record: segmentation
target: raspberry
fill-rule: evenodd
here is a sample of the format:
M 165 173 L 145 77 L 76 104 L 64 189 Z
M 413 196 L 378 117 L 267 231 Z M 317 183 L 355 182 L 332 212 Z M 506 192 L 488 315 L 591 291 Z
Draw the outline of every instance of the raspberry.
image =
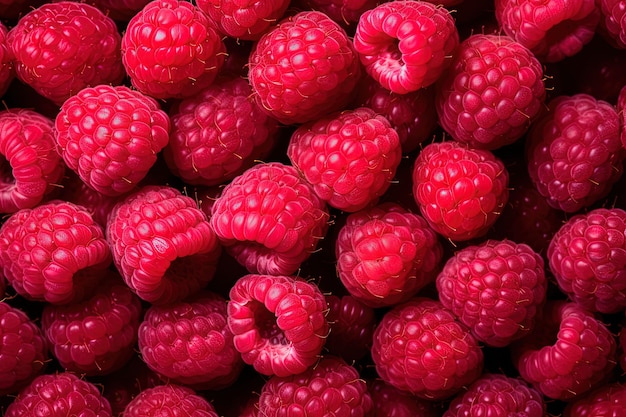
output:
M 41 375 L 34 379 L 29 386 L 22 390 L 6 410 L 4 417 L 44 416 L 51 417 L 79 416 L 84 417 L 112 417 L 112 411 L 109 403 L 102 395 L 95 385 L 67 372 L 61 373 Z
M 352 363 L 366 356 L 370 351 L 374 329 L 377 324 L 374 309 L 365 305 L 355 298 L 349 295 L 342 296 L 330 295 L 325 295 L 328 306 L 328 311 L 326 318 L 330 326 L 330 331 L 324 347 L 333 355 L 341 357 L 348 363 Z
M 322 13 L 314 11 L 303 11 L 287 18 L 263 35 L 256 44 L 249 58 L 249 79 L 255 98 L 268 114 L 285 124 L 303 123 L 316 120 L 325 115 L 341 109 L 347 104 L 360 75 L 360 67 L 357 55 L 347 34 L 339 25 Z
M 87 297 L 95 290 L 98 283 L 107 273 L 107 269 L 111 263 L 111 254 L 102 229 L 85 209 L 70 203 L 54 201 L 31 209 L 22 209 L 7 219 L 0 229 L 0 263 L 2 267 L 2 273 L 18 294 L 32 300 L 48 302 L 54 304 L 63 304 L 78 302 Z
M 459 36 L 452 17 L 446 9 L 424 1 L 390 1 L 367 11 L 360 16 L 354 37 L 354 46 L 367 73 L 385 88 L 395 93 L 405 94 L 433 84 L 450 65 L 452 56 L 459 43 Z
M 550 268 L 560 289 L 573 300 L 588 310 L 603 313 L 616 313 L 626 309 L 626 238 L 624 234 L 626 227 L 626 211 L 617 208 L 611 209 L 599 208 L 584 214 L 580 214 L 571 218 L 560 228 L 551 241 L 547 253 Z
M 126 407 L 123 414 L 126 417 L 134 417 L 155 416 L 159 415 L 166 416 L 212 417 L 219 417 L 213 406 L 205 399 L 189 388 L 174 384 L 158 385 L 158 386 L 144 390 L 133 399 Z
M 453 141 L 438 143 L 432 143 L 424 147 L 415 160 L 413 172 L 413 194 L 423 216 L 434 230 L 449 239 L 461 241 L 479 237 L 485 234 L 499 217 L 508 200 L 508 172 L 503 163 L 489 151 L 472 149 Z
M 505 417 L 518 415 L 528 417 L 543 417 L 547 415 L 546 406 L 540 392 L 530 387 L 520 379 L 508 377 L 501 374 L 492 374 L 486 373 L 468 387 L 467 391 L 459 394 L 451 403 L 448 409 L 442 417 L 477 417 L 481 416 L 500 417 Z
M 227 325 L 227 302 L 220 295 L 204 291 L 182 301 L 161 306 L 152 306 L 146 311 L 144 319 L 139 328 L 139 348 L 143 359 L 151 369 L 175 383 L 189 386 L 195 389 L 210 390 L 221 389 L 234 383 L 243 367 L 241 356 L 234 346 L 233 335 Z
M 574 0 L 566 2 L 556 0 L 495 0 L 495 12 L 498 22 L 504 33 L 532 51 L 543 62 L 556 62 L 577 54 L 593 37 L 600 18 L 600 11 L 596 8 L 594 0 Z
M 65 166 L 60 156 L 56 153 L 52 121 L 46 117 L 32 110 L 16 108 L 0 112 L 0 163 L 2 171 L 0 198 L 0 213 L 13 213 L 21 209 L 34 207 L 43 201 L 44 197 L 54 191 L 54 185 L 60 182 L 65 170 Z
M 621 49 L 626 49 L 626 10 L 624 7 L 624 2 L 621 0 L 597 0 L 596 5 L 600 11 L 601 15 L 597 30 L 613 47 Z
M 23 311 L 0 300 L 0 396 L 4 395 L 15 394 L 25 386 L 29 384 L 36 376 L 42 372 L 48 358 L 46 341 L 40 329 Z
M 547 397 L 560 400 L 568 400 L 591 389 L 607 377 L 615 365 L 616 342 L 607 327 L 587 311 L 575 303 L 559 300 L 547 302 L 542 317 L 542 326 L 537 326 L 530 335 L 511 345 L 514 363 L 523 379 L 530 383 Z
M 113 20 L 96 8 L 87 4 L 70 1 L 61 1 L 45 4 L 29 12 L 21 18 L 8 34 L 7 42 L 15 58 L 15 66 L 17 77 L 23 82 L 31 86 L 41 95 L 59 104 L 85 87 L 101 84 L 118 84 L 122 82 L 124 75 L 120 51 L 121 37 Z
M 437 95 L 436 106 L 440 124 L 457 141 L 468 144 L 473 148 L 493 150 L 512 143 L 522 137 L 543 108 L 546 92 L 543 80 L 543 69 L 541 64 L 528 49 L 507 36 L 477 34 L 469 37 L 461 43 L 451 65 L 450 69 L 437 85 Z
M 594 390 L 581 398 L 569 402 L 564 410 L 563 417 L 593 416 L 604 417 L 617 417 L 622 416 L 626 407 L 626 385 L 617 382 L 607 384 Z
M 454 315 L 439 302 L 423 297 L 418 297 L 396 306 L 385 314 L 375 331 L 373 345 L 371 354 L 379 376 L 386 382 L 399 389 L 410 392 L 420 398 L 431 400 L 439 400 L 453 396 L 464 386 L 471 383 L 481 375 L 484 361 L 483 353 L 477 341 L 467 328 L 455 319 Z
M 386 192 L 394 176 L 401 159 L 402 151 L 398 136 L 387 119 L 368 108 L 358 108 L 354 110 L 349 110 L 300 126 L 293 134 L 289 143 L 287 154 L 292 164 L 313 187 L 317 195 L 332 207 L 349 212 L 355 212 L 375 203 L 380 196 Z
M 344 417 L 367 417 L 372 407 L 372 401 L 367 389 L 367 385 L 359 376 L 357 370 L 339 358 L 328 356 L 321 360 L 314 368 L 310 368 L 301 374 L 284 377 L 274 376 L 264 385 L 260 395 L 258 415 L 267 417 L 292 416 L 323 417 L 327 416 Z
M 75 171 L 83 181 L 95 190 L 107 196 L 117 196 L 132 191 L 145 176 L 156 161 L 158 152 L 169 143 L 170 119 L 155 100 L 125 86 L 114 86 L 100 85 L 95 87 L 85 88 L 64 102 L 55 120 L 55 137 L 60 153 L 68 167 Z
M 4 95 L 15 76 L 12 57 L 7 41 L 8 30 L 4 24 L 0 23 L 0 96 Z
M 114 262 L 128 286 L 143 300 L 155 304 L 163 304 L 179 301 L 205 286 L 213 277 L 221 250 L 219 243 L 204 214 L 197 206 L 194 200 L 182 194 L 173 187 L 156 186 L 145 186 L 122 200 L 115 206 L 110 214 L 106 230 L 106 236 L 112 252 Z
M 388 203 L 349 215 L 344 226 L 340 229 L 335 248 L 338 276 L 350 294 L 367 305 L 374 307 L 390 306 L 406 301 L 435 279 L 443 252 L 441 245 L 436 234 L 422 217 L 406 210 L 394 203 Z
M 373 413 L 370 417 L 440 417 L 441 413 L 436 408 L 435 403 L 415 397 L 407 392 L 398 389 L 388 384 L 381 380 L 368 381 L 368 390 L 373 402 Z
M 141 92 L 158 99 L 189 97 L 212 84 L 224 61 L 225 46 L 209 18 L 197 7 L 186 1 L 170 0 L 152 0 L 129 21 L 121 41 L 122 61 L 133 86 Z
M 325 235 L 328 225 L 329 214 L 324 203 L 314 192 L 311 186 L 300 178 L 295 168 L 275 162 L 255 165 L 237 177 L 223 189 L 221 196 L 215 201 L 210 222 L 213 229 L 229 253 L 251 273 L 279 275 L 289 275 L 295 273 L 303 261 L 307 259 L 317 246 L 319 240 Z
M 249 274 L 238 279 L 230 291 L 230 301 L 228 305 L 228 324 L 234 336 L 235 347 L 242 355 L 244 362 L 253 366 L 260 374 L 286 377 L 303 372 L 317 361 L 325 342 L 329 327 L 325 316 L 327 307 L 325 297 L 316 286 L 303 280 L 286 276 L 276 276 Z
M 90 376 L 108 374 L 124 366 L 132 356 L 135 346 L 142 307 L 139 299 L 121 280 L 117 273 L 113 272 L 105 283 L 99 286 L 97 294 L 82 302 L 64 306 L 47 305 L 42 312 L 42 329 L 49 343 L 51 351 L 55 357 L 66 370 Z
M 241 78 L 218 80 L 210 87 L 183 101 L 171 113 L 173 126 L 168 145 L 164 151 L 165 160 L 170 170 L 188 184 L 215 185 L 227 182 L 253 165 L 256 161 L 265 159 L 273 147 L 279 124 L 263 112 L 251 97 L 251 89 L 247 81 Z
M 620 142 L 619 117 L 614 107 L 608 103 L 585 94 L 577 94 L 573 96 L 560 96 L 549 102 L 549 111 L 532 126 L 529 132 L 526 150 L 530 177 L 541 195 L 545 197 L 550 205 L 569 213 L 575 212 L 594 203 L 608 194 L 612 186 L 622 174 L 626 151 Z

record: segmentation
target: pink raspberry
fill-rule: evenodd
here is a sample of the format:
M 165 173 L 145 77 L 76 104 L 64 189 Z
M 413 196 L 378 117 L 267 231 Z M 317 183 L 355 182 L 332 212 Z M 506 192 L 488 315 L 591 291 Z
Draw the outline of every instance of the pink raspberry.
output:
M 23 311 L 0 300 L 0 396 L 15 394 L 28 384 L 44 370 L 48 357 L 46 340 L 40 328 Z
M 119 84 L 123 80 L 124 70 L 121 59 L 120 48 L 121 37 L 113 20 L 98 9 L 88 4 L 70 1 L 61 1 L 46 4 L 26 13 L 9 32 L 7 41 L 14 57 L 17 77 L 23 82 L 31 86 L 41 95 L 59 104 L 86 87 L 101 84 Z
M 597 30 L 613 47 L 621 49 L 626 49 L 626 3 L 622 0 L 596 0 L 596 5 L 600 11 L 601 15 Z
M 292 416 L 323 417 L 327 416 L 342 417 L 367 417 L 372 407 L 372 401 L 364 380 L 360 379 L 357 370 L 340 359 L 332 356 L 326 356 L 315 366 L 297 375 L 282 377 L 274 376 L 264 385 L 260 395 L 258 415 L 267 417 Z
M 143 359 L 150 368 L 173 383 L 189 386 L 195 389 L 221 389 L 234 383 L 243 367 L 241 356 L 234 346 L 233 337 L 227 323 L 227 301 L 217 294 L 204 291 L 182 301 L 161 306 L 152 306 L 146 312 L 138 333 L 140 351 Z
M 579 398 L 573 400 L 568 403 L 564 410 L 563 417 L 589 417 L 593 416 L 602 417 L 618 417 L 622 416 L 626 407 L 626 384 L 614 382 L 608 383 Z
M 29 209 L 22 209 L 8 218 L 0 228 L 0 261 L 2 273 L 18 294 L 35 301 L 44 301 L 54 304 L 66 304 L 80 301 L 91 295 L 101 280 L 106 274 L 111 261 L 111 254 L 101 226 L 97 224 L 85 209 L 70 203 L 54 201 Z
M 339 356 L 349 363 L 352 363 L 366 356 L 369 352 L 371 348 L 373 333 L 377 322 L 374 309 L 364 304 L 355 298 L 349 295 L 342 296 L 330 295 L 325 295 L 328 306 L 328 311 L 326 316 L 330 329 L 324 348 L 328 350 L 331 355 Z
M 371 354 L 379 376 L 386 382 L 399 389 L 410 392 L 420 398 L 431 400 L 439 400 L 450 397 L 478 378 L 482 373 L 484 357 L 480 346 L 467 327 L 456 320 L 455 316 L 439 302 L 427 298 L 417 297 L 386 312 L 375 331 L 373 345 Z
M 130 20 L 121 40 L 122 61 L 133 86 L 141 92 L 158 99 L 189 97 L 212 84 L 224 61 L 225 46 L 209 18 L 196 6 L 189 2 L 176 0 L 152 0 Z
M 16 108 L 0 112 L 0 164 L 2 168 L 0 199 L 0 213 L 13 213 L 21 209 L 34 207 L 43 201 L 45 196 L 51 193 L 60 182 L 65 170 L 65 166 L 60 156 L 56 153 L 52 121 L 46 117 L 34 111 L 26 109 Z
M 385 193 L 394 177 L 402 155 L 402 151 L 398 135 L 392 127 L 387 119 L 368 108 L 361 107 L 354 110 L 349 110 L 302 125 L 292 134 L 287 151 L 290 161 L 313 187 L 317 195 L 332 207 L 345 211 L 354 212 L 376 203 L 379 197 Z
M 166 416 L 210 417 L 219 417 L 214 408 L 208 401 L 198 394 L 192 389 L 174 384 L 158 385 L 158 386 L 144 390 L 135 397 L 127 406 L 124 411 L 123 416 L 125 417 Z
M 388 203 L 351 214 L 347 219 L 345 225 L 340 229 L 335 248 L 338 276 L 350 294 L 367 305 L 374 307 L 390 306 L 406 301 L 435 279 L 443 253 L 437 234 L 432 230 L 421 216 L 411 213 L 395 203 Z
M 437 410 L 436 403 L 416 397 L 408 392 L 400 390 L 388 384 L 380 379 L 368 381 L 368 390 L 373 402 L 373 413 L 370 417 L 440 417 L 441 413 Z
M 98 293 L 83 302 L 64 306 L 47 305 L 42 312 L 42 328 L 54 356 L 65 369 L 83 375 L 105 375 L 119 369 L 127 363 L 134 352 L 142 307 L 139 299 L 121 280 L 117 272 L 113 272 L 103 284 L 98 286 Z
M 539 119 L 530 129 L 527 142 L 527 154 L 529 174 L 539 193 L 545 197 L 550 205 L 569 213 L 573 213 L 598 201 L 609 193 L 612 185 L 619 179 L 623 171 L 623 162 L 626 156 L 626 150 L 621 146 L 619 117 L 614 107 L 608 103 L 585 94 L 577 94 L 573 96 L 558 96 L 549 103 L 549 112 Z
M 13 58 L 7 42 L 7 38 L 8 30 L 4 24 L 0 23 L 0 96 L 4 95 L 15 76 L 15 73 L 13 67 Z
M 507 36 L 475 34 L 469 37 L 461 43 L 451 65 L 450 69 L 437 85 L 437 98 L 436 105 L 440 124 L 456 141 L 469 144 L 473 148 L 493 150 L 512 143 L 522 137 L 543 108 L 546 92 L 543 80 L 543 69 L 541 64 L 528 49 Z
M 453 54 L 459 43 L 459 36 L 452 17 L 448 10 L 425 1 L 389 1 L 363 13 L 359 20 L 354 37 L 354 46 L 367 73 L 385 88 L 395 93 L 405 94 L 433 84 L 451 64 Z
M 378 0 L 293 0 L 291 4 L 304 9 L 316 10 L 325 14 L 340 25 L 350 33 L 353 33 L 361 15 L 368 10 L 378 6 Z
M 507 203 L 509 194 L 508 185 L 509 176 L 505 165 L 489 151 L 472 149 L 454 141 L 432 143 L 424 147 L 415 160 L 413 171 L 413 194 L 423 216 L 434 230 L 449 239 L 461 241 L 479 237 L 485 234 L 498 218 Z
M 494 374 L 486 373 L 468 387 L 467 391 L 461 393 L 454 398 L 443 417 L 478 417 L 482 416 L 497 417 L 523 416 L 528 417 L 543 417 L 547 415 L 546 406 L 540 392 L 530 387 L 522 380 L 505 376 L 501 374 Z
M 253 166 L 237 177 L 224 188 L 221 195 L 214 204 L 210 222 L 213 229 L 229 253 L 251 273 L 282 275 L 289 275 L 295 273 L 303 261 L 307 259 L 317 246 L 319 240 L 325 235 L 328 225 L 329 214 L 324 202 L 315 194 L 312 187 L 300 178 L 295 168 L 276 162 Z
M 128 286 L 143 300 L 155 304 L 164 304 L 179 301 L 205 286 L 213 277 L 221 250 L 219 243 L 204 214 L 197 206 L 193 199 L 183 195 L 177 190 L 168 186 L 155 186 L 143 187 L 120 201 L 113 209 L 109 216 L 106 231 L 106 236 L 112 252 L 114 262 Z
M 596 8 L 594 0 L 572 0 L 567 2 L 556 0 L 495 0 L 495 11 L 496 17 L 504 33 L 532 51 L 539 59 L 545 62 L 556 62 L 577 54 L 593 37 L 600 18 L 600 11 Z
M 230 291 L 230 301 L 228 305 L 228 324 L 234 336 L 235 347 L 242 355 L 244 362 L 254 366 L 255 370 L 261 374 L 285 377 L 303 372 L 317 361 L 328 334 L 328 323 L 325 317 L 327 306 L 324 296 L 316 285 L 293 277 L 248 274 L 237 280 Z
M 4 417 L 22 417 L 29 416 L 64 417 L 69 416 L 92 417 L 113 417 L 109 402 L 103 396 L 96 386 L 92 383 L 82 379 L 72 373 L 64 372 L 62 373 L 40 375 L 32 381 L 30 385 L 22 390 L 6 410 Z
M 303 11 L 285 19 L 262 36 L 256 44 L 249 58 L 249 79 L 255 98 L 261 107 L 270 115 L 285 124 L 295 124 L 316 120 L 325 115 L 344 108 L 347 103 L 360 75 L 360 68 L 357 55 L 347 34 L 340 26 L 323 13 L 315 11 Z
M 173 126 L 168 145 L 164 151 L 165 159 L 170 170 L 188 184 L 215 185 L 225 183 L 240 174 L 259 160 L 264 160 L 273 148 L 278 129 L 278 122 L 267 116 L 252 98 L 251 89 L 247 81 L 242 78 L 217 80 L 214 84 L 180 103 L 170 112 Z
M 600 383 L 610 374 L 616 363 L 616 343 L 612 334 L 603 323 L 576 303 L 559 300 L 557 301 L 548 301 L 542 315 L 542 325 L 537 327 L 530 335 L 511 345 L 514 363 L 523 379 L 527 381 L 549 398 L 561 400 L 568 400 L 591 389 Z

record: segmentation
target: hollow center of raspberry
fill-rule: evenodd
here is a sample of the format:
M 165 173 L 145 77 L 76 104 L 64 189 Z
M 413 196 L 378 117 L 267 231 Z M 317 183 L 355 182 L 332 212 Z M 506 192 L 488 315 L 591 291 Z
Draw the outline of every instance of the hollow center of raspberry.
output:
M 261 302 L 255 302 L 252 308 L 254 312 L 255 323 L 261 337 L 273 345 L 287 345 L 289 342 L 282 331 L 277 324 L 275 315 L 268 310 Z
M 393 38 L 395 39 L 391 39 L 386 49 L 380 53 L 378 59 L 380 65 L 389 68 L 399 67 L 404 66 L 403 55 L 399 48 L 399 43 L 398 39 Z

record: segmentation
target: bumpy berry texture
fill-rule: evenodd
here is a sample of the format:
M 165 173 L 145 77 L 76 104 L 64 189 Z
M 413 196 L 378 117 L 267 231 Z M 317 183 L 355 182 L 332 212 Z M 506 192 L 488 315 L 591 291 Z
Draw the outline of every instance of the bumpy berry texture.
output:
M 367 417 L 372 407 L 372 401 L 365 382 L 360 378 L 357 370 L 340 359 L 332 356 L 326 356 L 316 366 L 308 369 L 301 374 L 284 377 L 275 376 L 269 379 L 263 387 L 260 395 L 258 415 L 267 417 L 294 416 L 323 417 L 327 416 L 346 417 Z
M 101 84 L 120 84 L 124 76 L 120 50 L 121 38 L 114 21 L 98 9 L 85 3 L 62 1 L 46 4 L 28 12 L 9 32 L 7 41 L 13 55 L 17 77 L 24 83 L 29 85 L 41 95 L 59 104 L 85 87 Z
M 614 107 L 608 103 L 585 94 L 577 94 L 573 96 L 558 96 L 549 103 L 549 111 L 532 126 L 529 132 L 526 150 L 530 177 L 538 190 L 547 200 L 550 205 L 566 212 L 573 213 L 596 202 L 608 194 L 612 186 L 620 177 L 623 171 L 623 163 L 626 153 L 620 141 L 619 117 Z
M 528 49 L 507 36 L 477 34 L 469 37 L 460 44 L 449 71 L 437 85 L 437 95 L 436 106 L 439 117 L 439 122 L 452 138 L 462 143 L 466 143 L 475 148 L 493 150 L 512 143 L 522 137 L 543 108 L 546 93 L 543 78 L 543 69 L 541 64 Z
M 498 218 L 507 203 L 509 194 L 508 185 L 509 176 L 505 165 L 489 151 L 473 149 L 454 141 L 432 143 L 424 147 L 418 155 L 414 164 L 412 179 L 413 196 L 423 216 L 434 230 L 449 239 L 460 241 L 483 236 Z
M 111 261 L 111 254 L 101 226 L 97 224 L 85 209 L 70 203 L 54 201 L 29 209 L 22 209 L 7 219 L 0 229 L 0 264 L 4 276 L 17 293 L 31 300 L 48 302 L 54 304 L 64 304 L 80 301 L 91 294 L 106 274 Z
M 459 43 L 459 36 L 452 16 L 446 9 L 424 1 L 391 1 L 380 5 L 363 13 L 359 20 L 354 37 L 354 46 L 367 73 L 385 88 L 395 93 L 405 94 L 433 84 L 451 64 L 453 54 Z
M 350 295 L 339 296 L 335 295 L 327 295 L 325 296 L 328 307 L 326 318 L 330 326 L 330 330 L 324 348 L 332 355 L 338 356 L 344 359 L 347 363 L 352 363 L 366 356 L 369 352 L 371 348 L 373 333 L 377 322 L 374 309 L 364 304 Z
M 264 113 L 252 98 L 251 89 L 247 81 L 241 78 L 218 79 L 214 84 L 195 95 L 182 101 L 171 111 L 172 129 L 168 145 L 164 151 L 165 160 L 170 170 L 188 184 L 195 184 L 211 186 L 225 183 L 241 173 L 259 160 L 264 160 L 273 148 L 278 128 L 278 122 Z
M 228 252 L 251 273 L 282 275 L 290 275 L 296 272 L 300 266 L 316 248 L 319 240 L 324 237 L 328 226 L 329 215 L 325 203 L 315 193 L 312 187 L 301 178 L 296 169 L 291 166 L 276 162 L 255 165 L 237 177 L 224 188 L 221 195 L 214 203 L 210 222 L 213 229 Z
M 465 392 L 459 394 L 451 403 L 448 409 L 442 417 L 478 417 L 482 416 L 499 417 L 505 417 L 517 415 L 528 417 L 546 417 L 546 406 L 540 392 L 530 387 L 522 380 L 505 376 L 501 374 L 492 374 L 486 373 L 467 388 Z
M 561 300 L 554 300 L 547 303 L 542 316 L 542 326 L 537 326 L 529 336 L 511 345 L 513 361 L 523 379 L 531 384 L 549 398 L 561 400 L 569 400 L 593 388 L 607 377 L 616 364 L 616 343 L 613 336 L 606 326 L 589 312 L 575 303 Z
M 372 109 L 361 107 L 353 110 L 349 110 L 300 126 L 292 135 L 288 147 L 287 154 L 292 164 L 313 187 L 317 195 L 332 207 L 349 212 L 354 212 L 376 203 L 379 197 L 385 193 L 394 177 L 402 155 L 402 151 L 398 135 L 386 118 L 375 113 Z
M 138 90 L 157 99 L 178 98 L 189 97 L 212 84 L 224 61 L 225 46 L 213 24 L 205 14 L 192 3 L 175 0 L 152 0 L 130 20 L 121 40 L 122 61 L 133 86 Z
M 270 115 L 286 125 L 313 121 L 325 115 L 343 108 L 347 103 L 360 75 L 360 67 L 358 57 L 351 42 L 346 33 L 338 24 L 322 13 L 314 11 L 304 11 L 289 17 L 273 27 L 258 40 L 249 58 L 249 79 L 255 98 L 261 107 Z
M 626 11 L 623 0 L 596 0 L 596 4 L 601 13 L 601 17 L 596 31 L 601 34 L 613 47 L 621 49 L 626 49 Z
M 143 300 L 155 304 L 163 304 L 179 301 L 205 286 L 213 277 L 221 250 L 217 237 L 211 228 L 204 213 L 199 209 L 193 199 L 183 195 L 177 190 L 168 186 L 155 186 L 143 187 L 120 201 L 113 209 L 109 216 L 106 231 L 106 237 L 112 251 L 114 263 L 129 287 Z
M 378 6 L 378 0 L 292 0 L 291 6 L 299 6 L 305 9 L 310 9 L 320 11 L 345 28 L 348 32 L 353 33 L 361 15 L 368 10 Z
M 387 203 L 351 214 L 347 219 L 345 225 L 340 229 L 335 248 L 338 276 L 350 294 L 367 305 L 374 307 L 390 306 L 406 301 L 428 284 L 434 281 L 443 255 L 443 251 L 437 235 L 423 218 L 406 210 L 396 203 Z
M 376 330 L 371 354 L 378 373 L 382 380 L 399 389 L 410 392 L 420 398 L 432 400 L 439 400 L 451 397 L 464 387 L 478 378 L 482 372 L 484 357 L 480 346 L 467 327 L 456 320 L 455 316 L 439 302 L 428 298 L 418 297 L 395 307 L 384 315 Z
M 16 394 L 44 370 L 45 364 L 48 358 L 48 347 L 44 336 L 40 328 L 21 310 L 10 305 L 4 301 L 0 301 L 0 395 Z
M 159 306 L 153 306 L 148 309 L 139 328 L 139 349 L 143 359 L 149 367 L 169 381 L 197 389 L 221 389 L 235 382 L 243 366 L 240 354 L 235 348 L 233 341 L 233 335 L 227 325 L 227 301 L 218 295 L 208 292 L 201 292 L 180 302 Z
M 436 417 L 440 417 L 441 413 L 436 409 L 436 403 L 426 400 L 418 398 L 407 392 L 398 389 L 388 384 L 381 380 L 368 380 L 368 390 L 373 402 L 373 411 L 371 417 Z
M 127 406 L 124 411 L 124 417 L 139 417 L 161 415 L 199 417 L 219 417 L 214 408 L 206 399 L 199 395 L 192 389 L 174 384 L 158 385 L 158 386 L 144 390 L 135 397 Z
M 18 417 L 42 415 L 53 417 L 78 416 L 85 417 L 113 417 L 110 405 L 95 385 L 71 373 L 64 372 L 62 373 L 40 375 L 32 381 L 30 385 L 22 390 L 6 410 L 4 417 Z
M 248 274 L 236 281 L 230 292 L 228 307 L 228 324 L 234 336 L 235 347 L 242 355 L 244 362 L 253 366 L 256 371 L 264 375 L 275 375 L 285 377 L 303 372 L 317 361 L 325 342 L 329 329 L 326 317 L 327 304 L 324 296 L 316 285 L 297 278 L 285 276 L 276 276 Z
M 15 76 L 15 73 L 13 67 L 12 56 L 7 41 L 7 36 L 8 32 L 7 28 L 4 24 L 0 23 L 0 96 L 4 95 Z
M 594 390 L 581 398 L 570 401 L 564 410 L 563 417 L 595 416 L 602 417 L 617 417 L 622 416 L 626 407 L 626 385 L 619 383 L 606 383 L 608 384 Z
M 495 13 L 499 24 L 504 33 L 532 51 L 542 62 L 556 62 L 575 55 L 594 37 L 595 31 L 600 19 L 600 11 L 596 8 L 594 0 L 576 0 L 565 2 L 554 0 L 495 0 Z

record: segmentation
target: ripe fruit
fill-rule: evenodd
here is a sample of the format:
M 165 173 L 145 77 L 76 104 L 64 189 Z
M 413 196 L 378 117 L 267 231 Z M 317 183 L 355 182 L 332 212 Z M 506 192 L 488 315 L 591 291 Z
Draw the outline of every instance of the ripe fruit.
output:
M 621 416 L 626 408 L 626 386 L 622 384 L 613 382 L 615 383 L 608 383 L 579 398 L 573 400 L 568 403 L 563 413 L 563 417 L 594 416 L 613 417 L 617 417 Z
M 144 390 L 135 397 L 126 407 L 123 415 L 126 417 L 139 417 L 161 415 L 181 416 L 186 415 L 192 417 L 218 417 L 214 407 L 205 399 L 189 388 L 173 384 L 160 385 Z

